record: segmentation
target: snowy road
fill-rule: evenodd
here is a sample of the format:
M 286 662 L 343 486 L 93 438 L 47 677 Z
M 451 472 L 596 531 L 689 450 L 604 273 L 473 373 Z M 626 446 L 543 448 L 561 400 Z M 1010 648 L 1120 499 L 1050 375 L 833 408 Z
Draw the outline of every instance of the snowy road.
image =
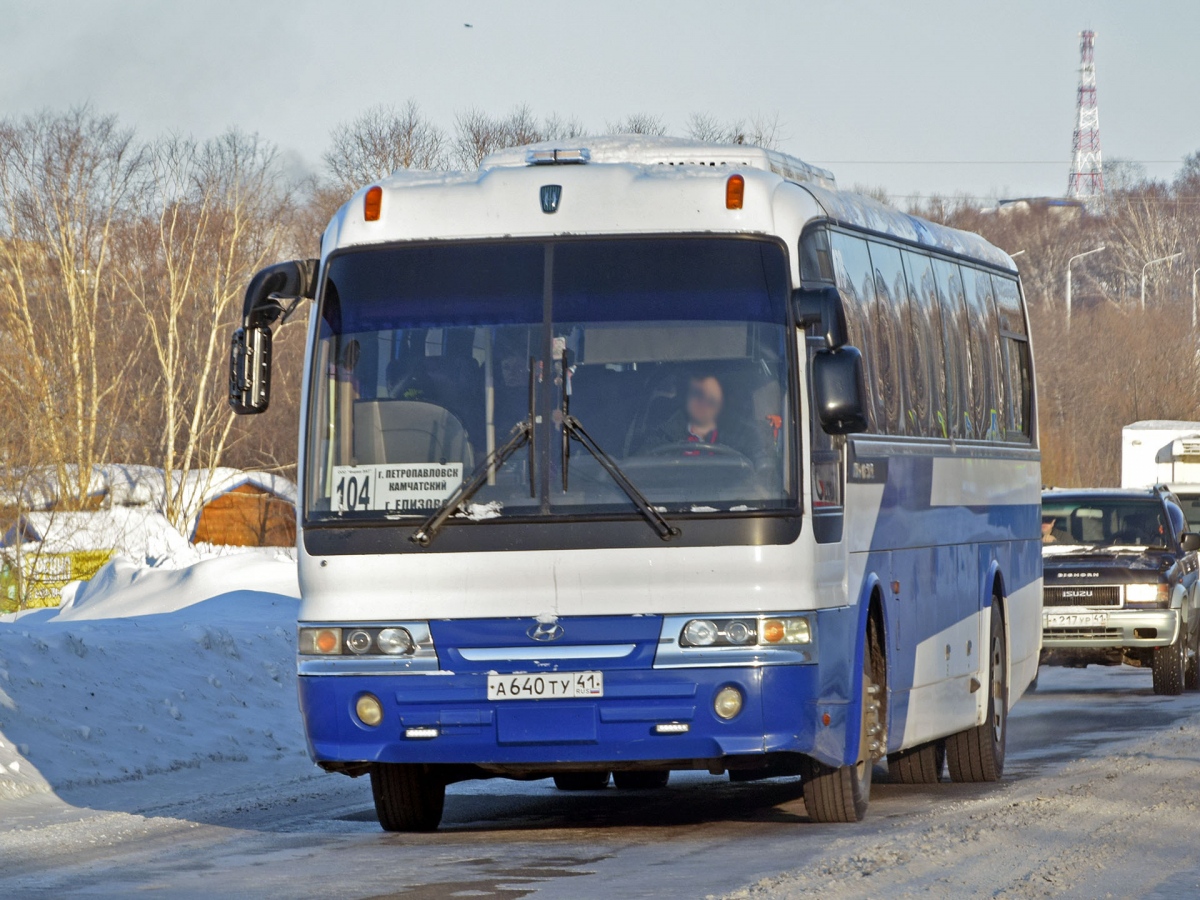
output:
M 807 822 L 797 782 L 784 780 L 738 785 L 703 774 L 676 775 L 667 791 L 560 795 L 548 783 L 477 782 L 451 787 L 443 829 L 432 835 L 388 835 L 377 830 L 366 781 L 310 774 L 301 760 L 281 759 L 276 784 L 245 783 L 259 768 L 219 763 L 119 784 L 70 789 L 11 802 L 0 828 L 0 896 L 122 896 L 158 891 L 176 897 L 244 896 L 569 898 L 838 896 L 1177 897 L 1200 893 L 1200 693 L 1177 698 L 1153 697 L 1147 671 L 1091 668 L 1085 671 L 1043 670 L 1040 691 L 1021 701 L 1012 720 L 1007 774 L 1001 786 L 876 786 L 868 819 L 855 826 L 816 826 Z

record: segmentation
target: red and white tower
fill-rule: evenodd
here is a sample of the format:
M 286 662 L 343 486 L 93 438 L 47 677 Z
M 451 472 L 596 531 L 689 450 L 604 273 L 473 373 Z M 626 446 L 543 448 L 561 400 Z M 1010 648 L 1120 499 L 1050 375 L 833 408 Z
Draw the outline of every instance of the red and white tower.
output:
M 1094 57 L 1095 32 L 1089 30 L 1080 33 L 1080 75 L 1077 97 L 1076 121 L 1073 137 L 1073 154 L 1067 194 L 1068 198 L 1077 199 L 1087 202 L 1102 200 L 1104 193 Z

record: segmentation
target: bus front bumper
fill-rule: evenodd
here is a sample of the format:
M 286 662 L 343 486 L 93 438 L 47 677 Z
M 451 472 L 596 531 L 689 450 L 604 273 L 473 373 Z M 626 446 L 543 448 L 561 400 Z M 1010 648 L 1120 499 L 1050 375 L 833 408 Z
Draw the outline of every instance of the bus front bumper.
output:
M 832 766 L 847 763 L 846 720 L 851 711 L 844 698 L 819 698 L 819 671 L 816 665 L 605 671 L 603 698 L 488 701 L 485 674 L 300 675 L 300 701 L 311 755 L 319 763 L 393 762 L 563 769 L 571 764 L 687 763 L 693 768 L 715 768 L 723 759 L 783 752 L 804 754 Z M 716 714 L 713 699 L 726 686 L 736 687 L 745 698 L 740 712 L 727 721 Z M 377 726 L 364 725 L 355 712 L 357 702 L 367 693 L 379 699 L 384 715 Z

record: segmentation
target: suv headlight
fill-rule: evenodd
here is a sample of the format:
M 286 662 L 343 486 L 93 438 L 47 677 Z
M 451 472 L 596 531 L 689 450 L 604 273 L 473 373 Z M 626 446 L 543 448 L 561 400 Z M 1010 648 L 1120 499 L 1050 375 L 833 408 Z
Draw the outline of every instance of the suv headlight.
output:
M 1168 606 L 1170 595 L 1170 585 L 1163 583 L 1155 584 L 1130 584 L 1125 586 L 1125 598 L 1127 606 Z

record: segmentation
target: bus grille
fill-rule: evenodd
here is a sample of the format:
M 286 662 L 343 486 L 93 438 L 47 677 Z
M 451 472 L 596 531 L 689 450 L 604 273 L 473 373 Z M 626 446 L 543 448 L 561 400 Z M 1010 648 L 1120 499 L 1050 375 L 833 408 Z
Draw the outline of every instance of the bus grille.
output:
M 1102 607 L 1107 608 L 1120 607 L 1122 603 L 1122 590 L 1120 586 L 1073 585 L 1068 587 L 1045 587 L 1043 605 L 1049 607 Z

